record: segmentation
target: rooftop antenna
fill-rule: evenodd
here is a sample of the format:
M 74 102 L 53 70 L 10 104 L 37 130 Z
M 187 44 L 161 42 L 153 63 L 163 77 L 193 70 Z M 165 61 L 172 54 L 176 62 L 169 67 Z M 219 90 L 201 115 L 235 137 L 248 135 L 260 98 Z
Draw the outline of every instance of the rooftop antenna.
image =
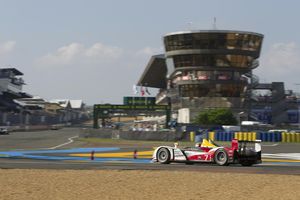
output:
M 214 17 L 213 28 L 213 30 L 217 30 L 216 21 L 216 17 Z

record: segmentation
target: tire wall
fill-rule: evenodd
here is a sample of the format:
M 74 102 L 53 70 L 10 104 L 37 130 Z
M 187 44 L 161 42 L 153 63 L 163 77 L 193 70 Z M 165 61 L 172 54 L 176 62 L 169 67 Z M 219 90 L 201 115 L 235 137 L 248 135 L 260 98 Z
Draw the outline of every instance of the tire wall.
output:
M 277 142 L 296 143 L 300 143 L 300 133 L 276 132 L 272 133 L 268 132 L 210 132 L 209 135 L 209 139 L 213 141 L 231 141 L 232 139 L 243 140 L 253 141 L 256 140 L 260 140 L 263 142 Z

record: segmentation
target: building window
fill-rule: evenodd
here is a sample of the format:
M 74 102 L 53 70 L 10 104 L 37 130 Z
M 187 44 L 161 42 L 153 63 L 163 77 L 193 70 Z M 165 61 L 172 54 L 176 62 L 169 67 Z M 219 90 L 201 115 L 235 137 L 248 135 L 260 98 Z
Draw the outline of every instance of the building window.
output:
M 174 64 L 175 68 L 188 67 L 202 66 L 219 67 L 229 67 L 246 68 L 250 66 L 254 60 L 253 58 L 249 56 L 237 55 L 206 55 L 193 54 L 189 55 L 178 55 L 173 57 Z
M 192 34 L 171 35 L 164 38 L 165 48 L 166 46 L 166 51 L 170 51 L 184 49 L 238 49 L 252 51 L 257 51 L 261 48 L 262 38 L 256 35 L 236 33 L 190 33 Z

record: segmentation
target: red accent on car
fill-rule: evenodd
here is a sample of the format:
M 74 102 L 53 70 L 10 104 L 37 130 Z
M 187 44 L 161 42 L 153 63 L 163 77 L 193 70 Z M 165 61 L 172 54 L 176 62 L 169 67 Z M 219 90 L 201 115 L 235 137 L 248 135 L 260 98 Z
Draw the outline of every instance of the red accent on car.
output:
M 232 142 L 231 149 L 234 150 L 238 150 L 238 140 L 237 139 L 233 139 Z
M 205 147 L 201 147 L 199 148 L 205 152 L 207 152 L 213 148 Z
M 189 160 L 199 160 L 200 155 L 191 155 L 193 156 L 189 156 L 188 159 Z
M 193 161 L 200 161 L 198 160 L 207 161 L 211 161 L 212 157 L 212 155 L 208 153 L 207 154 L 195 155 L 190 156 L 189 155 L 188 160 Z

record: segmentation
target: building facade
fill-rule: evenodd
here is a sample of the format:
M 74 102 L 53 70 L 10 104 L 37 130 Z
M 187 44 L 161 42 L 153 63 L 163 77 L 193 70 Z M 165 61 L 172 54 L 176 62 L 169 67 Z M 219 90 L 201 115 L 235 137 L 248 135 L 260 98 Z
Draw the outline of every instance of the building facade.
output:
M 163 37 L 166 54 L 152 57 L 150 61 L 138 83 L 138 85 L 153 87 L 158 87 L 160 90 L 157 99 L 157 103 L 165 103 L 169 100 L 172 106 L 173 112 L 178 112 L 178 110 L 189 107 L 191 120 L 200 111 L 204 109 L 219 108 L 229 108 L 237 114 L 249 110 L 251 106 L 250 99 L 252 87 L 259 80 L 252 74 L 252 70 L 259 66 L 258 58 L 260 54 L 263 38 L 262 34 L 251 32 L 219 30 L 206 30 L 204 31 L 193 31 L 177 32 L 168 34 Z M 153 73 L 162 74 L 166 77 L 160 79 L 150 78 Z
M 30 95 L 22 91 L 22 86 L 25 84 L 22 78 L 23 73 L 15 68 L 0 68 L 0 126 L 12 126 L 35 125 L 49 125 L 54 124 L 75 123 L 79 123 L 83 121 L 86 121 L 89 117 L 85 109 L 85 106 L 82 100 L 64 100 L 60 105 L 60 102 L 51 102 L 47 101 L 40 97 Z
M 22 112 L 22 106 L 15 102 L 14 100 L 17 99 L 31 97 L 30 95 L 23 92 L 21 87 L 25 84 L 22 78 L 23 74 L 23 73 L 18 70 L 14 68 L 0 68 L 0 126 L 3 125 L 10 125 L 11 120 L 16 121 L 24 121 L 25 117 L 25 113 Z M 17 112 L 20 114 L 13 114 Z

